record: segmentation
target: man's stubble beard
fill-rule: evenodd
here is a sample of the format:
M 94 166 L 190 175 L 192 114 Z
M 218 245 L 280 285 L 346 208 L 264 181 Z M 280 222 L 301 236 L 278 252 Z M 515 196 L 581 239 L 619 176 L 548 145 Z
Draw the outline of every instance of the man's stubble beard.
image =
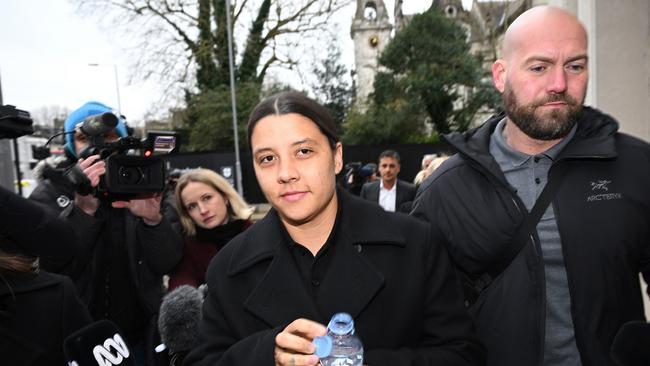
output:
M 566 136 L 577 122 L 581 115 L 582 111 L 582 102 L 578 103 L 575 99 L 565 93 L 555 94 L 550 94 L 542 100 L 536 100 L 531 103 L 524 105 L 519 104 L 511 86 L 507 82 L 503 96 L 503 101 L 505 110 L 508 117 L 516 126 L 528 136 L 534 139 L 546 141 L 560 139 Z M 536 115 L 537 108 L 547 103 L 561 101 L 567 103 L 567 107 L 563 110 L 558 109 L 554 109 L 544 115 Z

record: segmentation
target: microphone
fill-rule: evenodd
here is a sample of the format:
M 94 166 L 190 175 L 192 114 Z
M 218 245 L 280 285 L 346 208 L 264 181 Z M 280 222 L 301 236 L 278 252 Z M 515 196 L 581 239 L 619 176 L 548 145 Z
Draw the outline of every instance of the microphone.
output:
M 615 362 L 620 366 L 645 366 L 650 365 L 650 324 L 643 321 L 631 321 L 624 324 L 619 330 L 612 344 L 610 353 Z
M 64 346 L 64 351 L 69 366 L 111 366 L 115 365 L 126 366 L 135 366 L 134 356 L 129 349 L 118 328 L 115 324 L 107 320 L 100 320 L 72 334 L 65 339 Z
M 162 342 L 171 354 L 176 354 L 189 351 L 192 347 L 197 335 L 197 328 L 202 316 L 203 295 L 201 291 L 191 286 L 183 285 L 176 288 L 170 292 L 163 298 L 159 313 L 158 326 Z
M 95 136 L 104 134 L 109 132 L 117 126 L 118 122 L 118 118 L 115 114 L 107 112 L 87 117 L 82 123 L 81 130 L 86 136 Z

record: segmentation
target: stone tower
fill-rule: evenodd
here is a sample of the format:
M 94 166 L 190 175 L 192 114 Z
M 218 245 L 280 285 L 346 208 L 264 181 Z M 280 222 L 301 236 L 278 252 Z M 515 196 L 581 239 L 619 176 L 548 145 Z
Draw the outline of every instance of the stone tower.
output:
M 353 39 L 355 52 L 355 75 L 356 97 L 356 107 L 364 111 L 369 94 L 373 91 L 373 85 L 375 76 L 379 69 L 378 59 L 385 47 L 390 42 L 392 26 L 389 19 L 383 0 L 357 0 L 357 7 L 351 28 L 351 35 Z

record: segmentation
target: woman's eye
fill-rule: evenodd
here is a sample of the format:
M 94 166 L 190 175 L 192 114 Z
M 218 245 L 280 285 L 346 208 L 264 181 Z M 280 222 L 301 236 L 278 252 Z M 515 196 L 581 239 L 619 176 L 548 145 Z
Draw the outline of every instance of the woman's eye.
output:
M 187 205 L 186 208 L 189 211 L 191 211 L 196 208 L 196 204 L 189 204 L 191 205 Z
M 210 195 L 205 195 L 207 196 L 203 196 L 202 199 L 204 201 L 208 201 L 213 197 Z
M 308 155 L 313 152 L 312 151 L 311 149 L 303 148 L 298 150 L 298 155 L 302 155 L 303 156 Z
M 263 164 L 268 163 L 274 160 L 274 157 L 271 155 L 266 155 L 268 156 L 263 156 L 258 159 L 259 163 L 259 164 Z

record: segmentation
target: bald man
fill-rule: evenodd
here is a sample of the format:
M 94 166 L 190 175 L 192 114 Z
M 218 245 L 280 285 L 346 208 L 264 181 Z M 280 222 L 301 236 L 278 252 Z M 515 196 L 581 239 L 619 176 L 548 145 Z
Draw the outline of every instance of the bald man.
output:
M 475 318 L 478 335 L 488 349 L 488 366 L 529 365 L 613 365 L 609 349 L 621 325 L 629 321 L 645 320 L 638 274 L 650 279 L 650 147 L 647 143 L 618 132 L 618 124 L 613 118 L 583 104 L 588 83 L 587 36 L 585 29 L 573 15 L 555 7 L 536 7 L 522 14 L 507 30 L 500 59 L 492 67 L 494 85 L 502 95 L 505 112 L 493 117 L 474 130 L 445 137 L 460 152 L 445 162 L 421 188 L 415 201 L 413 214 L 432 222 L 435 240 L 445 243 L 463 279 L 467 307 Z M 538 220 L 529 215 L 549 181 L 558 188 L 549 191 L 546 204 L 540 203 Z

